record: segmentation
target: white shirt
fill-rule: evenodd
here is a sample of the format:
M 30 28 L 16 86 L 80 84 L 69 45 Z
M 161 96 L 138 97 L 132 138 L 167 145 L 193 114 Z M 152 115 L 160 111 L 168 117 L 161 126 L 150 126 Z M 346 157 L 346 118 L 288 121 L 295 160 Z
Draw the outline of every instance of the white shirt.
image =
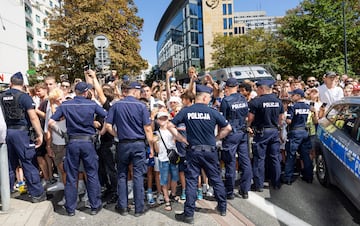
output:
M 167 150 L 165 147 L 164 143 L 165 141 L 166 147 L 169 149 L 176 149 L 176 147 L 173 135 L 171 134 L 169 130 L 165 129 L 159 129 L 159 130 L 161 133 L 161 137 L 160 136 L 159 132 L 157 131 L 159 138 L 158 144 L 159 148 L 159 150 L 158 157 L 161 162 L 169 161 L 169 159 L 167 156 Z M 164 142 L 161 140 L 161 138 L 164 140 Z
M 342 88 L 338 87 L 333 87 L 335 88 L 328 89 L 324 83 L 323 85 L 322 85 L 318 87 L 319 93 L 319 97 L 321 102 L 323 103 L 327 103 L 327 108 L 333 103 L 343 98 L 344 96 Z

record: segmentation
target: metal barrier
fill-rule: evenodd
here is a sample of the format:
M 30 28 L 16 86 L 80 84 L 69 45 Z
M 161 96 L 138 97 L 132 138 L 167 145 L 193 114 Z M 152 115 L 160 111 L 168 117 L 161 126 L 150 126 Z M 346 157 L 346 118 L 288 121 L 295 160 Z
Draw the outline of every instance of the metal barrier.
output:
M 10 188 L 9 183 L 10 185 L 9 178 L 8 158 L 7 150 L 7 146 L 5 143 L 1 143 L 0 146 L 0 191 L 1 201 L 2 211 L 8 211 L 10 207 Z

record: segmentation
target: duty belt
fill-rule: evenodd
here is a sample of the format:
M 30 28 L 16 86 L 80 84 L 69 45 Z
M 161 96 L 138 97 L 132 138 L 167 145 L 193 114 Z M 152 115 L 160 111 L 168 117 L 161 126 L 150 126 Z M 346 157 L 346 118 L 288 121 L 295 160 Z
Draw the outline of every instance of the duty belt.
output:
M 306 127 L 293 127 L 295 128 L 290 128 L 289 131 L 300 130 L 306 130 Z
M 82 140 L 80 141 L 88 141 L 95 142 L 95 136 L 91 135 L 71 135 L 70 137 L 69 135 L 69 140 L 72 141 L 78 140 L 78 141 Z
M 216 147 L 215 146 L 207 145 L 195 145 L 188 148 L 194 151 L 215 151 L 216 149 Z
M 18 130 L 27 131 L 30 129 L 26 126 L 20 125 L 11 125 L 6 127 L 8 128 L 6 129 L 11 129 Z
M 120 142 L 118 143 L 128 143 L 141 142 L 145 142 L 145 139 L 123 139 L 118 141 Z

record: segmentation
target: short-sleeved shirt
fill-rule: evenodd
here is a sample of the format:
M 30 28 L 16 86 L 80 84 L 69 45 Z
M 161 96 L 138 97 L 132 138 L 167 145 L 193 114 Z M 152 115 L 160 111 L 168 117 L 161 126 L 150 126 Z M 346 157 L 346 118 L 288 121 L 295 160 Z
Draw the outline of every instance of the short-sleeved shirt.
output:
M 117 129 L 117 135 L 119 140 L 132 139 L 145 139 L 146 137 L 144 129 L 144 125 L 151 125 L 150 113 L 143 102 L 141 102 L 133 96 L 128 96 L 122 100 L 115 102 L 110 108 L 108 116 L 106 122 L 110 124 L 115 125 Z
M 21 108 L 24 109 L 24 119 L 18 120 L 10 120 L 7 122 L 7 126 L 31 126 L 31 123 L 27 113 L 27 110 L 31 109 L 35 109 L 35 104 L 33 100 L 27 93 L 22 93 L 24 94 L 20 95 L 18 102 Z M 15 89 L 10 89 L 4 92 L 6 93 L 10 93 L 15 94 L 21 92 L 23 92 L 22 91 Z
M 249 102 L 249 112 L 253 114 L 254 114 L 255 117 L 252 123 L 252 126 L 259 129 L 264 128 L 276 128 L 278 127 L 279 119 L 279 115 L 284 113 L 284 109 L 281 101 L 273 94 L 266 94 L 260 96 L 253 99 Z
M 248 104 L 244 96 L 238 93 L 234 93 L 229 96 L 226 96 L 222 101 L 220 107 L 220 111 L 223 115 L 228 121 L 231 125 L 233 129 L 233 131 L 245 127 L 245 120 L 247 116 L 249 111 L 248 106 Z
M 208 145 L 215 146 L 216 140 L 214 133 L 215 127 L 217 124 L 221 128 L 226 126 L 229 124 L 224 117 L 216 110 L 211 108 L 204 104 L 197 103 L 183 109 L 176 115 L 172 121 L 173 125 L 177 125 L 181 123 L 185 123 L 186 127 L 187 139 L 191 146 L 200 145 Z
M 94 125 L 94 115 L 96 114 L 102 117 L 106 117 L 107 113 L 104 109 L 95 102 L 84 97 L 80 96 L 75 96 L 73 100 L 65 101 L 57 108 L 55 113 L 50 118 L 58 122 L 63 115 L 66 120 L 67 133 L 71 136 L 74 135 L 94 135 L 96 131 Z
M 310 106 L 307 104 L 303 102 L 297 102 L 288 107 L 287 115 L 287 119 L 289 119 L 291 120 L 291 124 L 289 126 L 290 129 L 300 127 L 305 127 L 308 119 L 308 115 L 310 114 Z

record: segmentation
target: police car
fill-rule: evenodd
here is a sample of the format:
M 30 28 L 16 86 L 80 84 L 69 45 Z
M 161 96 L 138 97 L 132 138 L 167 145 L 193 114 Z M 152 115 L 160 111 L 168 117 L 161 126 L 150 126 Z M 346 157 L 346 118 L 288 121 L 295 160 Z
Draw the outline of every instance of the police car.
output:
M 325 186 L 332 184 L 340 188 L 353 204 L 360 210 L 360 130 L 359 126 L 360 122 L 360 97 L 347 97 L 331 105 L 327 112 L 325 117 L 320 120 L 317 133 L 320 143 L 318 150 L 317 148 L 316 167 L 316 174 L 320 183 Z

